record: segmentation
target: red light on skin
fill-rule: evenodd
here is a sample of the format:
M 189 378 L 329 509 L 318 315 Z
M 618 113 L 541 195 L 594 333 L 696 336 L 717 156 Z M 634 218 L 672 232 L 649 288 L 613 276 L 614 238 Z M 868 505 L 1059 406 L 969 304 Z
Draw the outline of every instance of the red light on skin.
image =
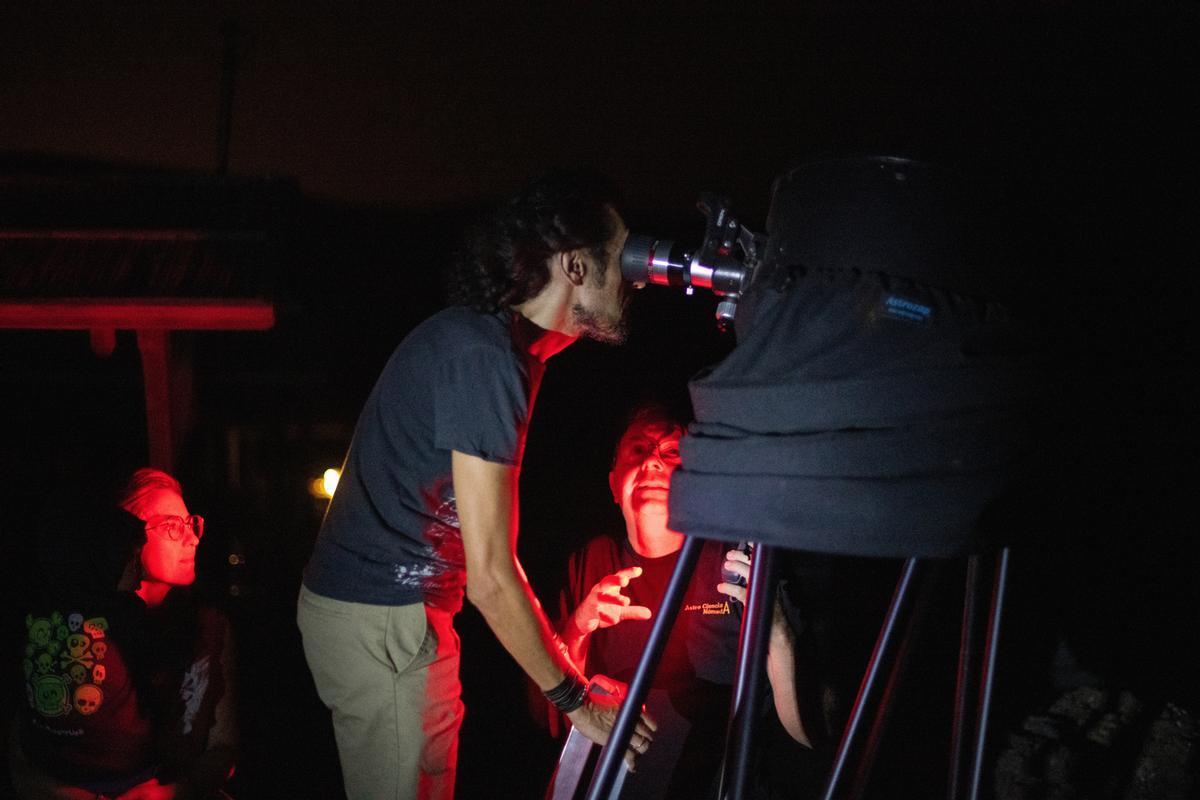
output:
M 195 553 L 199 541 L 194 533 L 186 530 L 177 542 L 157 531 L 148 530 L 140 555 L 142 578 L 136 593 L 151 607 L 157 606 L 174 586 L 189 586 L 195 579 Z M 181 496 L 170 489 L 153 489 L 141 500 L 136 513 L 143 521 L 153 521 L 161 516 L 187 517 L 189 512 Z
M 637 552 L 648 557 L 656 557 L 674 552 L 682 545 L 682 535 L 667 528 L 667 504 L 671 474 L 679 464 L 679 442 L 683 431 L 674 424 L 655 421 L 636 422 L 625 432 L 617 449 L 617 456 L 609 476 L 609 483 L 614 501 L 620 506 L 631 543 Z

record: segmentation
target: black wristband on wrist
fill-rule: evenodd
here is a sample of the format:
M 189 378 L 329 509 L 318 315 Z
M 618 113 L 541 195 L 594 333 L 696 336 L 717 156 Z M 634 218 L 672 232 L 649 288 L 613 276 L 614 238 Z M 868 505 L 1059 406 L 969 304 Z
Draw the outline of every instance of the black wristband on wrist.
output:
M 545 697 L 560 711 L 567 715 L 582 706 L 587 695 L 587 684 L 582 681 L 575 674 L 568 674 L 561 683 L 552 689 L 544 692 Z

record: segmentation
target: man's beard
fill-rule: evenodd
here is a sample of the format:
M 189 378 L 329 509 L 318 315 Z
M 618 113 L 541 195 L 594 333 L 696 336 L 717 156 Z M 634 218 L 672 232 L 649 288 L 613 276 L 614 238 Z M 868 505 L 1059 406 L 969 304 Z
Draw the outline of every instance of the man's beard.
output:
M 623 305 L 620 315 L 615 318 L 610 315 L 603 315 L 587 308 L 577 302 L 571 309 L 573 321 L 584 337 L 608 344 L 619 345 L 626 341 L 628 334 L 626 319 Z

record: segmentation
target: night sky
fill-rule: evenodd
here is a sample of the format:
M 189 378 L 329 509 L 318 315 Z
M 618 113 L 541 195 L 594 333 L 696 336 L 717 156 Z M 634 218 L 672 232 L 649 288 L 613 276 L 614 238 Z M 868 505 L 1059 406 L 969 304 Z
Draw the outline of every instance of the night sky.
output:
M 246 642 L 260 716 L 247 733 L 246 785 L 254 795 L 299 751 L 309 766 L 281 780 L 295 796 L 337 780 L 330 741 L 289 628 L 296 587 L 322 508 L 302 491 L 305 479 L 340 460 L 360 404 L 387 355 L 405 332 L 441 304 L 438 274 L 461 228 L 482 207 L 548 167 L 582 166 L 610 174 L 623 190 L 631 228 L 699 239 L 703 225 L 693 205 L 703 189 L 727 192 L 746 226 L 763 229 L 772 179 L 791 164 L 826 155 L 878 152 L 927 159 L 960 169 L 988 200 L 1011 304 L 1039 324 L 1052 372 L 1061 466 L 1052 524 L 1066 543 L 1042 571 L 1074 575 L 1104 598 L 1075 598 L 1089 620 L 1079 637 L 1098 651 L 1117 642 L 1117 670 L 1154 661 L 1168 640 L 1195 633 L 1194 485 L 1196 236 L 1200 10 L 1196 3 L 1118 4 L 1102 10 L 1071 2 L 972 4 L 795 3 L 748 8 L 693 4 L 469 4 L 210 2 L 7 3 L 0 12 L 0 174 L 126 172 L 199 177 L 218 171 L 223 53 L 235 55 L 227 174 L 236 181 L 275 178 L 294 189 L 286 255 L 274 280 L 279 321 L 273 332 L 181 336 L 195 368 L 197 418 L 178 467 L 191 505 L 211 519 L 207 559 L 215 585 L 242 587 L 234 609 L 245 627 L 272 633 Z M 548 599 L 567 551 L 616 519 L 603 482 L 614 425 L 624 407 L 647 389 L 681 397 L 687 377 L 734 346 L 711 325 L 712 300 L 650 289 L 635 303 L 633 341 L 619 350 L 583 343 L 554 360 L 539 399 L 523 477 L 523 551 L 534 585 Z M 52 490 L 43 483 L 72 459 L 133 466 L 142 456 L 140 381 L 133 338 L 121 337 L 111 359 L 95 359 L 83 334 L 0 331 L 0 398 L 7 424 L 1 518 L 6 553 L 26 553 L 24 534 Z M 512 707 L 486 708 L 490 691 L 512 696 L 518 676 L 477 621 L 463 618 L 468 717 L 463 764 L 532 756 L 512 742 L 537 734 L 508 719 L 516 733 L 496 737 Z M 234 486 L 227 449 L 231 429 L 240 437 L 244 466 Z M 485 771 L 463 780 L 461 796 L 487 796 Z M 314 732 L 291 745 L 277 741 L 284 727 Z M 228 552 L 242 552 L 249 566 L 228 568 Z M 1160 685 L 1176 687 L 1174 666 L 1167 666 Z
M 885 151 L 977 162 L 1037 158 L 1056 146 L 1079 157 L 1122 157 L 1094 149 L 1150 125 L 1160 137 L 1175 108 L 1157 106 L 1158 92 L 1180 92 L 1194 54 L 1195 6 L 1166 4 L 1153 11 L 1093 11 L 1068 3 L 1013 3 L 997 10 L 934 10 L 922 4 L 827 3 L 756 6 L 739 12 L 633 3 L 594 4 L 589 8 L 460 8 L 393 3 L 305 4 L 302 14 L 286 3 L 7 4 L 0 28 L 0 150 L 43 153 L 170 169 L 207 171 L 215 168 L 224 20 L 238 29 L 230 165 L 233 175 L 293 175 L 308 195 L 349 203 L 425 209 L 497 195 L 549 164 L 589 164 L 620 180 L 633 206 L 671 208 L 690 205 L 699 183 L 729 190 L 753 211 L 763 211 L 768 183 L 787 163 L 823 152 Z

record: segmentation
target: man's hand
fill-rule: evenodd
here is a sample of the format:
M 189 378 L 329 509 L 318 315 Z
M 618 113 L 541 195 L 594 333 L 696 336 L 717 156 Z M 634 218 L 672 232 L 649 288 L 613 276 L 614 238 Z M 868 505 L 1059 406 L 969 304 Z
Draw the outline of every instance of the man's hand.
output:
M 748 595 L 752 562 L 752 556 L 738 549 L 732 549 L 726 553 L 726 559 L 723 565 L 723 570 L 736 574 L 742 579 L 742 584 L 723 582 L 717 585 L 717 591 L 745 605 Z M 789 635 L 779 596 L 775 594 L 772 624 L 772 635 Z
M 736 600 L 744 605 L 747 600 L 751 566 L 751 559 L 749 555 L 737 549 L 732 549 L 726 553 L 726 559 L 723 566 L 723 570 L 737 574 L 741 577 L 745 585 L 739 585 L 734 583 L 722 582 L 717 585 L 717 591 Z
M 795 635 L 786 621 L 780 595 L 777 591 L 773 604 L 772 622 L 768 648 L 767 669 L 768 679 L 771 685 L 776 712 L 784 728 L 798 742 L 806 747 L 812 747 L 812 741 L 804 726 L 795 685 L 796 675 Z M 717 591 L 730 597 L 744 605 L 748 595 L 752 557 L 738 549 L 727 551 L 723 569 L 741 577 L 746 586 L 725 582 L 717 584 Z
M 634 579 L 642 574 L 642 567 L 631 566 L 605 577 L 596 583 L 573 613 L 572 622 L 580 634 L 589 634 L 598 629 L 614 626 L 625 620 L 649 620 L 652 616 L 652 612 L 647 606 L 632 606 L 630 598 L 622 594 L 622 590 Z
M 601 745 L 605 744 L 615 723 L 618 712 L 626 693 L 626 685 L 602 675 L 595 675 L 592 679 L 587 698 L 581 707 L 566 715 L 573 725 L 587 738 Z M 657 725 L 643 709 L 623 758 L 630 773 L 635 770 L 636 757 L 648 751 Z

